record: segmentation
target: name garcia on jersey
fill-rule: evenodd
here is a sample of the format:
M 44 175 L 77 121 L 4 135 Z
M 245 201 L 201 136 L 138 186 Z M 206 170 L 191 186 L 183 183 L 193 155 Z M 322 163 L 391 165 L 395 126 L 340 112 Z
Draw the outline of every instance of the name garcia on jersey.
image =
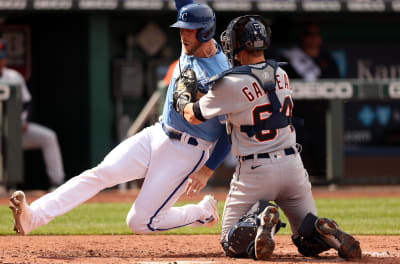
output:
M 249 102 L 253 102 L 254 100 L 259 98 L 262 96 L 266 95 L 266 93 L 260 86 L 257 81 L 252 82 L 251 90 L 250 88 L 246 86 L 241 89 L 241 90 L 243 94 Z M 279 91 L 280 90 L 286 89 L 292 91 L 291 85 L 290 84 L 289 79 L 286 73 L 282 73 L 284 74 L 276 74 L 276 87 Z

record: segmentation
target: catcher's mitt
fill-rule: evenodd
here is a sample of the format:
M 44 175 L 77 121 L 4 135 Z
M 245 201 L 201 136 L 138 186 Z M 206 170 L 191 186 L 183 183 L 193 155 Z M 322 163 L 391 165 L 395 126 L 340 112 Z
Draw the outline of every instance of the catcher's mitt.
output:
M 173 106 L 175 110 L 179 113 L 183 115 L 185 106 L 190 102 L 194 102 L 198 91 L 198 84 L 196 74 L 192 68 L 187 68 L 178 78 L 175 83 L 175 90 L 173 94 Z

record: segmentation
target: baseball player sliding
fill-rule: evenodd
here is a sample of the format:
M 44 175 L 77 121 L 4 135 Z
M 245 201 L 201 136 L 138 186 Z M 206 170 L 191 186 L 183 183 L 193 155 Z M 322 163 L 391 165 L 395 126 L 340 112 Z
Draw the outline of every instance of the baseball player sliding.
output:
M 24 150 L 41 148 L 46 167 L 46 171 L 49 177 L 51 187 L 56 187 L 63 183 L 64 179 L 64 170 L 62 161 L 62 157 L 56 133 L 51 129 L 33 122 L 28 122 L 27 118 L 28 116 L 28 107 L 31 100 L 31 94 L 30 94 L 23 77 L 20 73 L 15 70 L 6 67 L 7 63 L 7 52 L 6 47 L 2 41 L 0 41 L 0 83 L 11 85 L 16 85 L 21 88 L 23 108 L 24 108 L 21 116 L 22 126 L 22 146 Z
M 197 204 L 192 204 L 180 207 L 172 207 L 185 190 L 191 173 L 204 171 L 207 175 L 222 161 L 230 149 L 225 131 L 225 126 L 220 123 L 218 118 L 213 118 L 198 126 L 191 125 L 173 109 L 173 94 L 180 86 L 183 78 L 182 72 L 189 67 L 195 71 L 200 80 L 208 78 L 229 68 L 225 55 L 212 38 L 215 32 L 215 13 L 205 4 L 195 4 L 190 1 L 175 1 L 179 11 L 177 22 L 171 26 L 179 29 L 183 50 L 169 85 L 162 117 L 160 121 L 122 142 L 108 154 L 99 165 L 76 176 L 52 192 L 43 196 L 28 206 L 23 191 L 16 191 L 10 199 L 11 207 L 15 221 L 15 229 L 18 234 L 27 234 L 38 227 L 46 224 L 54 218 L 69 211 L 104 189 L 121 183 L 144 178 L 140 193 L 130 209 L 126 219 L 127 224 L 132 231 L 141 234 L 163 231 L 185 226 L 212 226 L 219 221 L 217 203 L 212 196 L 207 195 Z M 216 141 L 216 151 L 209 155 L 211 147 Z
M 307 172 L 304 168 L 300 155 L 296 147 L 296 135 L 293 123 L 292 111 L 294 106 L 291 95 L 292 91 L 287 73 L 274 61 L 265 59 L 263 51 L 269 47 L 271 36 L 270 28 L 261 16 L 250 15 L 235 18 L 221 35 L 223 50 L 232 66 L 237 66 L 211 79 L 212 87 L 207 94 L 194 103 L 193 95 L 196 88 L 195 81 L 188 81 L 182 92 L 176 95 L 176 110 L 192 124 L 200 124 L 219 115 L 226 115 L 228 133 L 231 139 L 233 154 L 238 157 L 239 163 L 236 168 L 226 202 L 223 217 L 221 237 L 221 243 L 227 255 L 237 257 L 251 257 L 264 260 L 270 258 L 275 246 L 274 235 L 283 225 L 279 219 L 278 204 L 286 215 L 290 223 L 293 235 L 292 239 L 301 254 L 308 256 L 314 256 L 333 247 L 339 252 L 339 256 L 346 259 L 361 258 L 360 244 L 354 237 L 340 230 L 335 221 L 325 218 L 318 218 Z M 195 72 L 188 72 L 189 80 L 196 80 Z M 269 202 L 274 201 L 277 205 Z

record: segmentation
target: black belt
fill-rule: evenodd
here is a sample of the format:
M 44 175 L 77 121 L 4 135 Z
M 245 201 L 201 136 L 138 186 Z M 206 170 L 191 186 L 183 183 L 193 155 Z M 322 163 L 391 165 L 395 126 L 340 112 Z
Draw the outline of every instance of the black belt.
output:
M 173 131 L 167 129 L 164 123 L 160 123 L 162 124 L 162 127 L 167 136 L 172 139 L 181 140 L 182 136 L 182 133 Z M 191 145 L 196 146 L 198 145 L 198 143 L 197 139 L 193 137 L 189 137 L 187 143 Z
M 251 159 L 254 159 L 255 157 L 260 158 L 270 158 L 270 154 L 268 153 L 261 153 L 259 154 L 252 154 L 245 156 L 240 156 L 239 159 L 243 161 Z M 292 148 L 285 148 L 284 151 L 286 156 L 290 155 L 295 154 L 295 150 Z

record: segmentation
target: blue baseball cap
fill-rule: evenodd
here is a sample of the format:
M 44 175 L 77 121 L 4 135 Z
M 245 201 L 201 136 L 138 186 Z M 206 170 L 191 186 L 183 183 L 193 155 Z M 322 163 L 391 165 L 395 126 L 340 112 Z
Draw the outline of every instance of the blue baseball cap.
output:
M 0 59 L 3 59 L 7 57 L 6 46 L 3 41 L 0 40 Z

